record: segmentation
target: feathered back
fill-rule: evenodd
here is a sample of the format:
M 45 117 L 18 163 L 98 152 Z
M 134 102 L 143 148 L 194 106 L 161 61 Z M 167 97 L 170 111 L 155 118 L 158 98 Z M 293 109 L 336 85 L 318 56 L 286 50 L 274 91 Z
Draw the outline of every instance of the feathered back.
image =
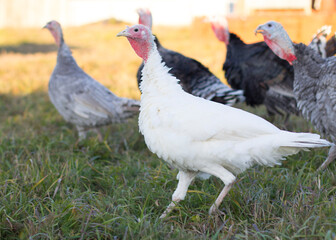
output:
M 336 131 L 334 121 L 336 119 L 334 107 L 336 103 L 335 91 L 334 89 L 335 81 L 334 72 L 336 71 L 335 66 L 335 59 L 328 58 L 324 59 L 314 50 L 301 43 L 294 45 L 295 52 L 297 59 L 293 64 L 295 71 L 294 91 L 298 102 L 298 106 L 301 111 L 303 116 L 313 124 L 324 136 L 328 135 L 332 137 L 334 142 L 336 139 Z

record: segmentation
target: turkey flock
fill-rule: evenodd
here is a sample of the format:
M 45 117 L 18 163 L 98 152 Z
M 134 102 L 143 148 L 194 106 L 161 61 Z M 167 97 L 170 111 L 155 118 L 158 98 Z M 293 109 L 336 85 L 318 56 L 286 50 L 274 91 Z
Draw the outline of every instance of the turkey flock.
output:
M 216 38 L 225 44 L 227 50 L 222 72 L 229 85 L 225 84 L 200 62 L 166 47 L 159 40 L 160 36 L 152 34 L 152 13 L 147 9 L 138 9 L 139 23 L 120 31 L 116 36 L 126 38 L 135 52 L 143 61 L 134 77 L 141 93 L 141 101 L 118 96 L 86 73 L 78 66 L 64 38 L 60 23 L 54 20 L 47 23 L 44 27 L 50 31 L 58 48 L 57 63 L 49 79 L 48 91 L 50 100 L 64 120 L 74 125 L 78 132 L 78 141 L 85 139 L 89 130 L 98 133 L 98 141 L 104 141 L 97 128 L 110 124 L 121 123 L 138 116 L 139 129 L 149 150 L 178 171 L 177 177 L 178 183 L 170 202 L 160 218 L 164 218 L 173 211 L 177 203 L 185 199 L 189 186 L 197 176 L 206 179 L 213 175 L 223 181 L 224 187 L 209 210 L 209 214 L 220 214 L 221 203 L 234 185 L 238 174 L 256 165 L 272 166 L 280 164 L 286 157 L 311 148 L 330 147 L 329 154 L 318 170 L 325 170 L 336 158 L 336 58 L 335 37 L 327 39 L 331 29 L 330 25 L 319 28 L 308 46 L 301 43 L 293 43 L 280 23 L 271 20 L 256 27 L 255 34 L 262 34 L 265 41 L 248 44 L 236 33 L 230 31 L 227 20 L 223 17 L 212 17 L 209 21 Z M 269 115 L 282 115 L 284 123 L 288 121 L 291 114 L 301 116 L 312 123 L 317 133 L 297 133 L 281 129 L 261 117 L 234 106 L 239 103 L 253 106 L 264 105 Z

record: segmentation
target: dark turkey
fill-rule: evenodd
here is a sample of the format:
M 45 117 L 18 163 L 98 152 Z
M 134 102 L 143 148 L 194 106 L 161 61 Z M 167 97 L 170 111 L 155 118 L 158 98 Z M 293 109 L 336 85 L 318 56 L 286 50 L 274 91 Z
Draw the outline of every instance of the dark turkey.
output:
M 327 57 L 334 56 L 336 53 L 336 37 L 335 32 L 332 37 L 327 41 L 326 46 L 326 53 Z
M 293 81 L 294 75 L 293 68 L 289 65 L 287 61 L 281 59 L 272 52 L 264 42 L 259 42 L 251 44 L 246 44 L 235 34 L 229 32 L 226 20 L 225 18 L 218 17 L 211 20 L 212 28 L 217 38 L 226 44 L 227 48 L 226 59 L 223 66 L 225 77 L 233 89 L 243 89 L 247 105 L 254 106 L 264 104 L 269 114 L 272 115 L 276 114 L 285 115 L 294 114 L 298 116 L 299 112 L 296 106 L 296 101 L 293 92 Z

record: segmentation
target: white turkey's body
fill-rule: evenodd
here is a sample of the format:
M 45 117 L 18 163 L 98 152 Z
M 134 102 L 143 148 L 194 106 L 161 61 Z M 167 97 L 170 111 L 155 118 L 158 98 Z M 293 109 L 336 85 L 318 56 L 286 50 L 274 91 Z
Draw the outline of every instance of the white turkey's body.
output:
M 271 166 L 278 163 L 284 156 L 295 153 L 304 148 L 320 145 L 327 145 L 327 141 L 319 139 L 319 135 L 307 133 L 293 133 L 281 130 L 265 120 L 257 116 L 241 110 L 193 96 L 183 91 L 176 78 L 169 74 L 168 69 L 161 61 L 160 55 L 155 48 L 151 52 L 142 72 L 141 92 L 142 91 L 139 123 L 140 131 L 144 136 L 146 144 L 151 151 L 172 165 L 183 171 L 192 171 L 201 173 L 210 166 L 214 167 L 221 166 L 228 170 L 237 174 L 257 163 Z M 228 183 L 232 181 L 231 177 L 223 182 Z

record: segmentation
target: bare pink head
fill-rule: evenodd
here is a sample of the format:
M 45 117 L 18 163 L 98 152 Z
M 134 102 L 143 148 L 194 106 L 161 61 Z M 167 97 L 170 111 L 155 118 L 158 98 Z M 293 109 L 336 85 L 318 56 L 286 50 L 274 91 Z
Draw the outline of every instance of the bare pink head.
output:
M 140 24 L 138 24 L 131 27 L 126 26 L 126 29 L 118 33 L 117 36 L 122 36 L 127 37 L 127 38 L 137 55 L 143 59 L 146 62 L 148 58 L 150 53 L 153 49 L 155 44 L 154 43 L 154 37 L 150 29 L 144 25 Z
M 292 64 L 293 61 L 297 59 L 295 55 L 293 44 L 287 33 L 284 29 L 282 25 L 279 23 L 274 21 L 270 21 L 266 23 L 261 25 L 260 25 L 256 28 L 255 33 L 261 33 L 263 36 L 266 43 L 276 55 Z
M 210 19 L 211 25 L 214 32 L 219 41 L 221 41 L 225 43 L 227 45 L 229 44 L 229 40 L 230 34 L 228 28 L 228 24 L 226 18 L 223 16 L 217 16 Z
M 152 15 L 149 9 L 142 8 L 138 8 L 140 9 L 137 9 L 137 12 L 139 16 L 139 24 L 145 25 L 146 26 L 150 29 L 152 29 Z
M 60 46 L 63 41 L 63 35 L 61 26 L 57 21 L 53 20 L 49 22 L 42 28 L 46 28 L 50 31 L 53 36 L 58 47 L 60 47 Z

